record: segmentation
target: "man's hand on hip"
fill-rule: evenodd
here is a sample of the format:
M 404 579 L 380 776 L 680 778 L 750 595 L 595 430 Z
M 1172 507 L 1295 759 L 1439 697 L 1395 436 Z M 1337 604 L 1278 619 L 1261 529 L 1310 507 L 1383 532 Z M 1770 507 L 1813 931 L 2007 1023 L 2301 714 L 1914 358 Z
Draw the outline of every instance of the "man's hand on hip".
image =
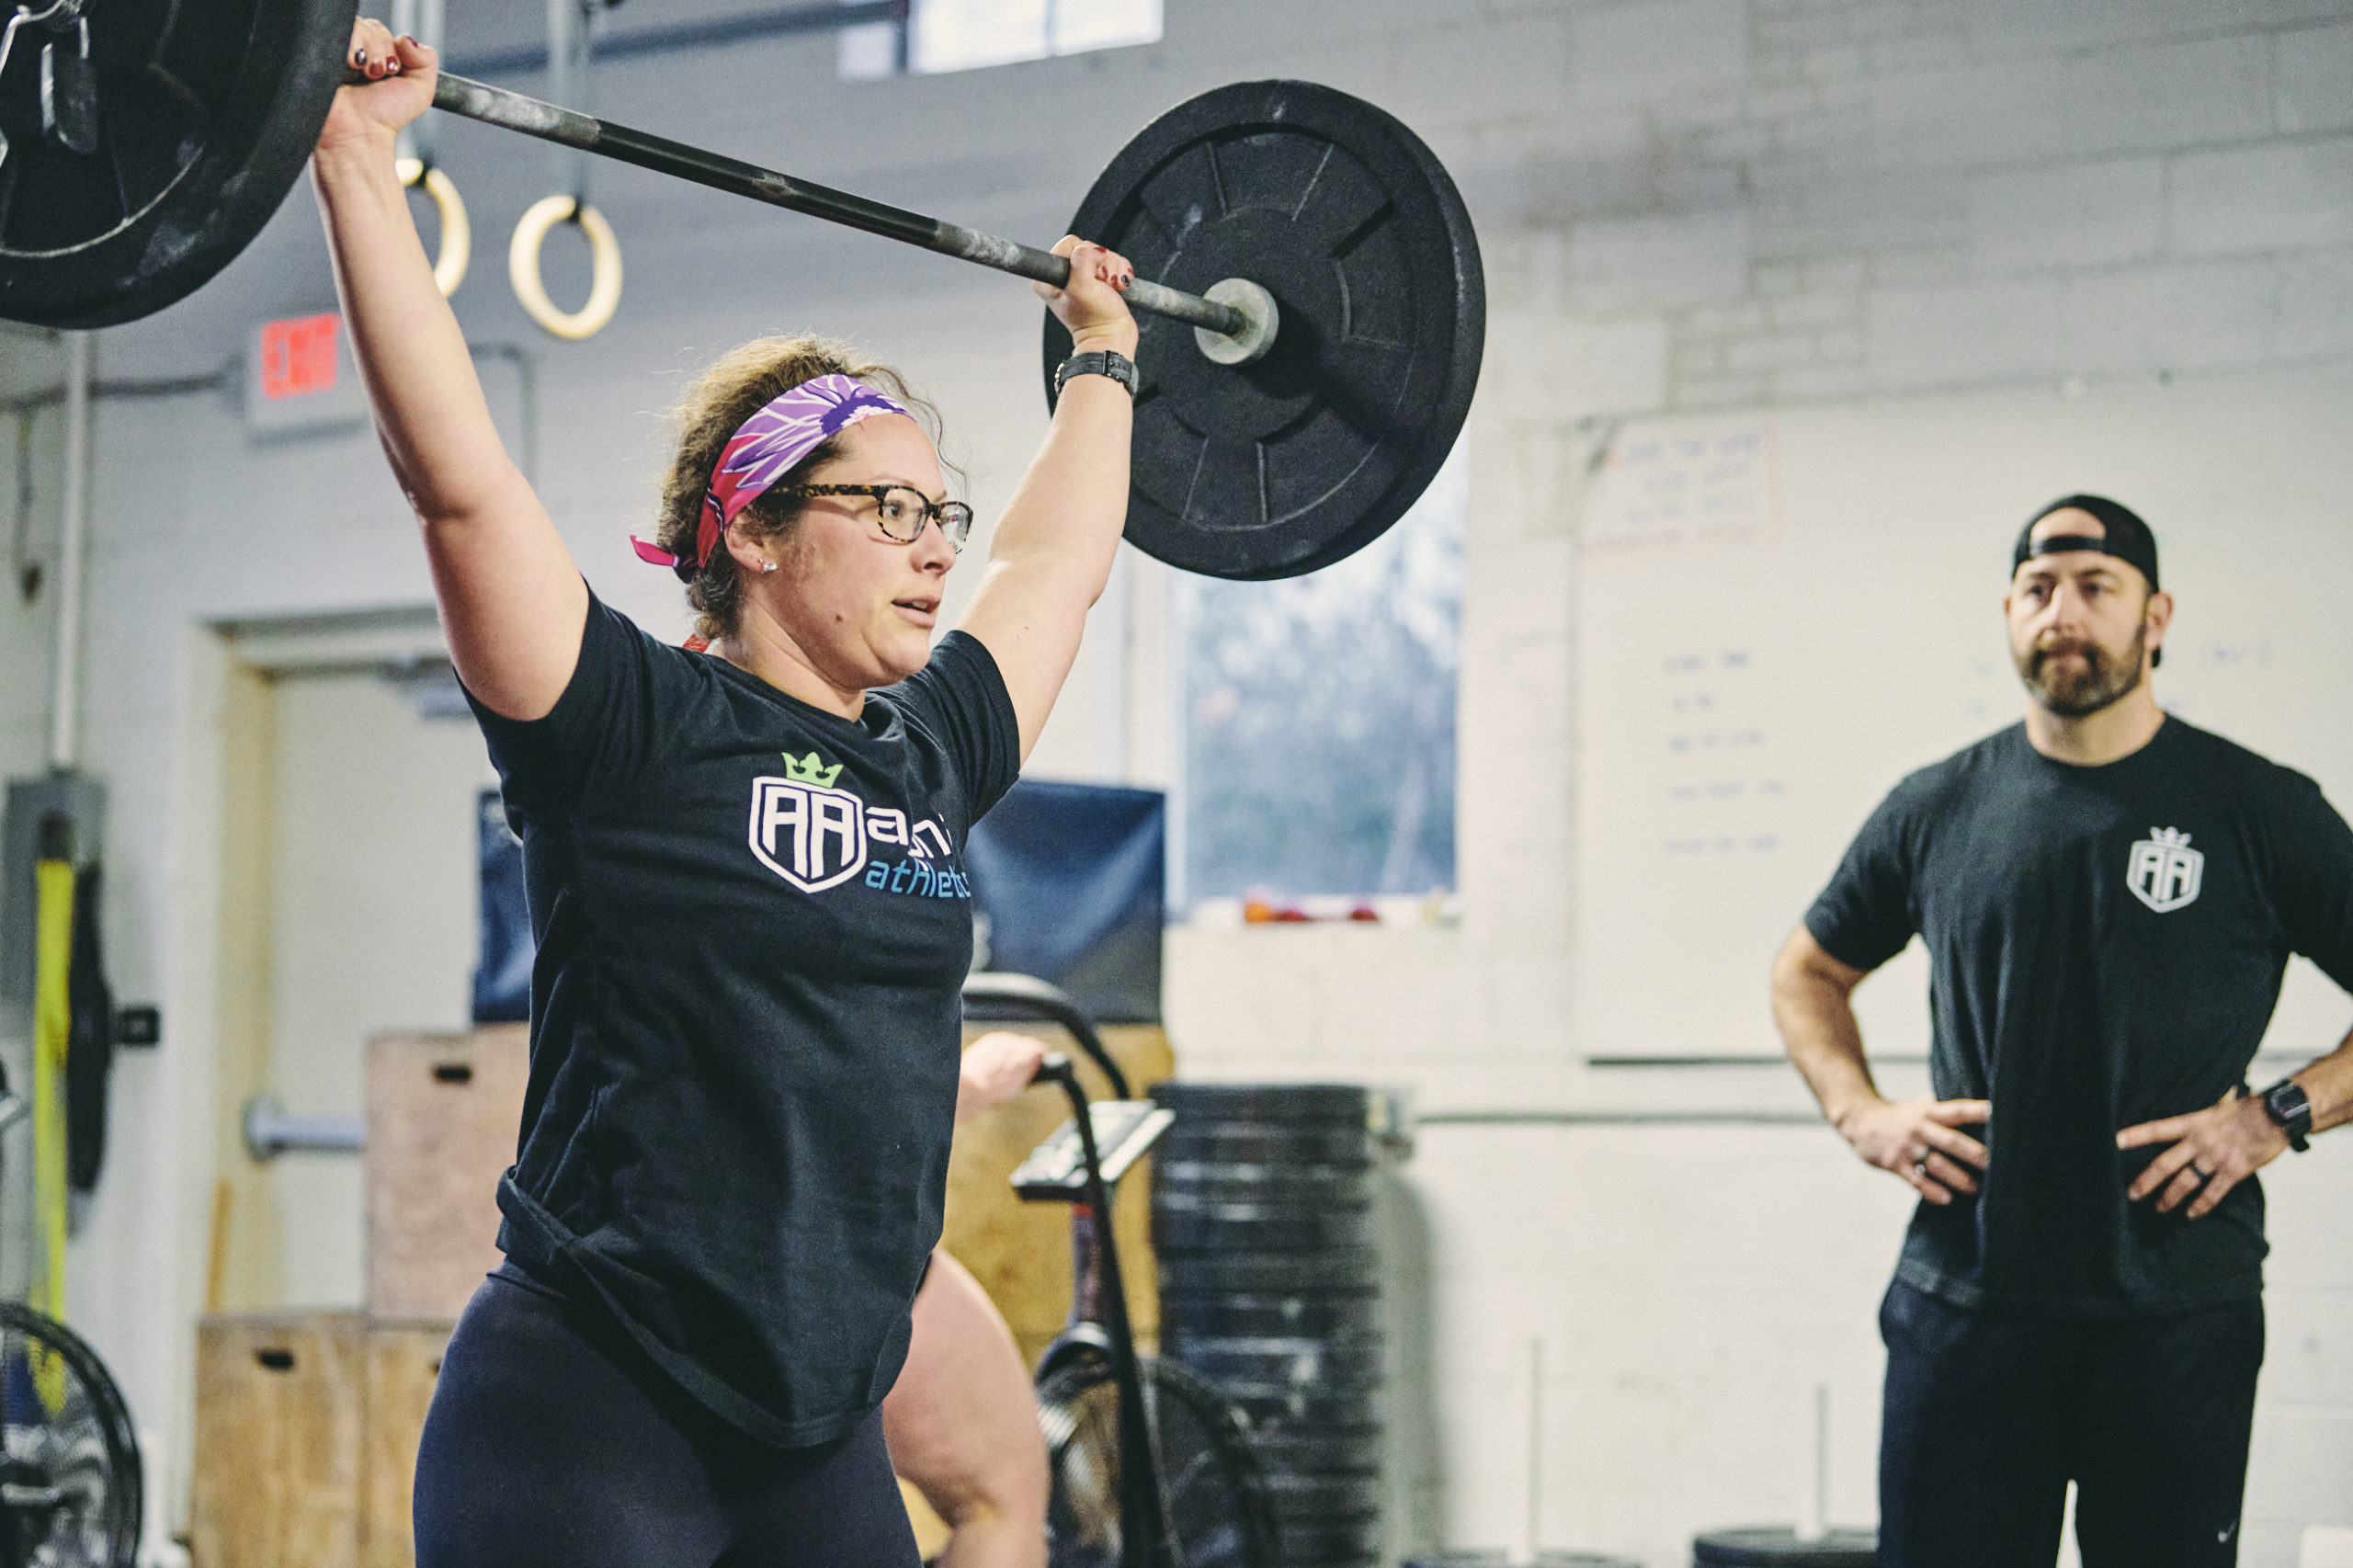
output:
M 2187 1218 L 2196 1220 L 2211 1211 L 2233 1187 L 2290 1148 L 2286 1133 L 2274 1122 L 2259 1098 L 2232 1092 L 2205 1110 L 2131 1126 L 2117 1134 L 2118 1148 L 2127 1150 L 2168 1142 L 2175 1145 L 2155 1157 L 2127 1191 L 2129 1199 L 2137 1202 L 2157 1193 L 2157 1211 L 2169 1212 L 2188 1202 Z
M 1899 1102 L 1874 1100 L 1838 1117 L 1835 1124 L 1866 1163 L 1899 1176 L 1933 1204 L 1949 1205 L 1956 1193 L 1975 1193 L 1979 1187 L 1977 1174 L 1987 1168 L 1988 1152 L 1980 1142 L 1955 1129 L 1985 1123 L 1990 1118 L 1990 1102 L 1983 1099 L 1934 1100 L 1926 1096 Z

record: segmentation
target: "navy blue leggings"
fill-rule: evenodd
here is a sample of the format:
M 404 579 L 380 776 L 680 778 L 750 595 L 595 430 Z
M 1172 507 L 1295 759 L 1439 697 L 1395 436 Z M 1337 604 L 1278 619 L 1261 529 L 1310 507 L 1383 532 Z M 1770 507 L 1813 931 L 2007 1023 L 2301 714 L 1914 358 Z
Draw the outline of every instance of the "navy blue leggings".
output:
M 685 1394 L 603 1320 L 586 1309 L 503 1276 L 491 1276 L 472 1297 L 447 1349 L 418 1453 L 414 1506 L 417 1568 L 917 1568 L 919 1560 L 876 1414 L 843 1438 L 808 1449 L 775 1449 L 742 1434 Z

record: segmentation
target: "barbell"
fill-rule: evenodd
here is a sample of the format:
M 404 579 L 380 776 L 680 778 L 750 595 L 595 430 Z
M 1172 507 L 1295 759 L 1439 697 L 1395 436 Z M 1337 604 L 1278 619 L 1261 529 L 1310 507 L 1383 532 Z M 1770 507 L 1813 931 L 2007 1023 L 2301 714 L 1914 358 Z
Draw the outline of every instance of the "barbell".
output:
M 1459 191 L 1426 143 L 1388 113 L 1338 90 L 1300 81 L 1258 81 L 1213 89 L 1163 114 L 1120 150 L 1081 203 L 1068 228 L 1129 256 L 1142 341 L 1127 538 L 1176 567 L 1235 580 L 1296 576 L 1353 553 L 1403 517 L 1446 460 L 1466 417 L 1483 351 L 1484 287 L 1476 237 Z M 52 0 L 43 9 L 20 6 L 0 49 L 0 316 L 69 330 L 111 325 L 153 313 L 194 291 L 234 257 L 278 210 L 302 168 L 347 71 L 353 0 Z M 1048 252 L 444 73 L 434 103 L 449 112 L 1046 283 L 1067 281 L 1067 261 Z M 1047 397 L 1070 340 L 1049 312 L 1042 347 Z M 75 91 L 69 103 L 54 88 L 62 69 Z

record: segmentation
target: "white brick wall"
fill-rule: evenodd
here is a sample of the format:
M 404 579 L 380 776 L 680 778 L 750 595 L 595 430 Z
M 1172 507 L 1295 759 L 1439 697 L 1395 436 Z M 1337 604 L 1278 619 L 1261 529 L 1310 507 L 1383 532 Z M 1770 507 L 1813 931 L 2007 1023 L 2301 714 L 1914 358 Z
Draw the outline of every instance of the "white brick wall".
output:
M 1587 460 L 1620 416 L 2297 360 L 2353 351 L 2353 0 L 1172 0 L 1160 46 L 913 82 L 837 85 L 826 47 L 782 42 L 613 68 L 600 85 L 610 115 L 1012 234 L 1048 234 L 1151 108 L 1240 77 L 1301 74 L 1371 97 L 1423 131 L 1456 175 L 1482 230 L 1494 313 L 1472 451 L 1473 507 L 1461 711 L 1459 927 L 1171 933 L 1169 1007 L 1186 1069 L 1210 1077 L 1367 1076 L 1410 1085 L 1428 1107 L 1804 1108 L 1786 1073 L 1683 1075 L 1587 1070 L 1571 1029 L 1577 770 L 1573 528 Z M 1834 1513 L 1867 1520 L 1877 1354 L 1870 1314 L 1902 1221 L 1901 1193 L 1856 1166 L 1825 1131 L 1434 1127 L 1402 1179 L 1428 1237 L 1426 1402 L 1404 1413 L 1409 1539 L 1501 1543 L 1518 1517 L 1525 1340 L 1546 1340 L 1548 1539 L 1676 1564 L 1691 1528 L 1792 1512 L 1791 1402 L 1813 1380 L 1834 1386 Z M 631 268 L 620 322 L 588 346 L 545 345 L 510 302 L 488 243 L 458 306 L 477 339 L 528 341 L 543 358 L 542 486 L 598 588 L 658 626 L 675 621 L 669 584 L 630 564 L 621 535 L 644 517 L 662 405 L 696 358 L 753 332 L 821 325 L 904 360 L 945 404 L 985 517 L 1038 435 L 1034 302 L 1006 283 L 613 168 L 597 176 Z M 123 994 L 200 998 L 203 977 L 169 972 L 175 935 L 205 913 L 174 831 L 187 627 L 203 617 L 415 599 L 425 585 L 399 503 L 366 436 L 252 446 L 223 403 L 109 403 L 101 417 L 90 756 L 117 794 L 110 945 Z M 2353 1523 L 2353 1278 L 2345 1274 L 2350 1133 L 2274 1182 L 2273 1367 L 2250 1502 L 2247 1562 L 2287 1568 L 2300 1522 Z M 162 1135 L 209 1072 L 184 1018 L 159 1062 L 117 1079 L 128 1140 L 76 1251 L 75 1312 L 156 1422 L 185 1419 L 187 1316 L 200 1267 L 155 1265 L 161 1225 L 210 1190 L 209 1141 Z M 253 319 L 328 297 L 315 220 L 300 192 L 260 244 L 199 299 L 101 344 L 102 375 L 201 372 L 233 354 Z M 44 719 L 47 613 L 0 590 L 0 762 L 37 767 Z M 443 149 L 488 239 L 541 191 L 545 160 L 494 133 L 455 126 Z M 1097 774 L 1119 750 L 1099 670 L 1040 755 L 1051 770 Z M 34 349 L 2 338 L 0 385 L 37 384 Z M 494 406 L 511 414 L 511 381 L 491 369 Z
M 2183 155 L 2174 164 L 2168 232 L 2173 244 L 2187 255 L 2211 255 L 2304 249 L 2353 244 L 2353 137 L 2325 137 Z
M 2324 131 L 2353 126 L 2353 28 L 2340 27 L 2281 32 L 2273 39 L 2275 107 L 2279 131 L 2290 133 Z

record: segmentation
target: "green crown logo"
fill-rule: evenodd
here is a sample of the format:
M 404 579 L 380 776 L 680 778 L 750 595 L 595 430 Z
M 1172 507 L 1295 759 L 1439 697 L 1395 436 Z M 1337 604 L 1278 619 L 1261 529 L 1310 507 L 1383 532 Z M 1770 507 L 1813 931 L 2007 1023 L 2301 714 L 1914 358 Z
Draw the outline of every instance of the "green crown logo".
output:
M 824 788 L 832 787 L 842 770 L 842 765 L 836 764 L 830 767 L 824 767 L 820 755 L 813 750 L 804 758 L 797 758 L 789 751 L 782 753 L 789 780 Z

